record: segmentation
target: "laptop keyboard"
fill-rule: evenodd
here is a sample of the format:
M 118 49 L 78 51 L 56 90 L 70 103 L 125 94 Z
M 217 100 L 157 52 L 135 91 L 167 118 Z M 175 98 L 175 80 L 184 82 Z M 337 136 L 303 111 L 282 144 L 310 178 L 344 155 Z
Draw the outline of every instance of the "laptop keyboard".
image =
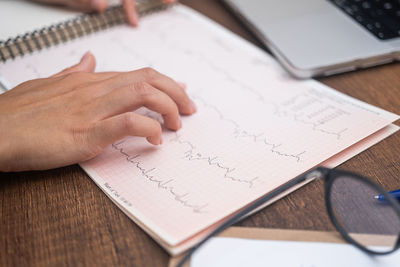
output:
M 329 0 L 341 9 L 379 39 L 383 40 L 387 40 L 398 37 L 400 36 L 400 0 L 371 0 L 367 1 L 359 0 Z

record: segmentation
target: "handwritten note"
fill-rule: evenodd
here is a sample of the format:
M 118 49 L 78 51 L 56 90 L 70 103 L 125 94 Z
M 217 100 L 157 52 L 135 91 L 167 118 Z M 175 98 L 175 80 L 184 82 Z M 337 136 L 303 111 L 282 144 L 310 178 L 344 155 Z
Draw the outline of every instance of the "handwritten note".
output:
M 396 120 L 398 116 L 343 95 L 315 81 L 300 81 L 292 78 L 268 55 L 205 18 L 182 6 L 177 6 L 170 10 L 151 15 L 142 19 L 140 27 L 119 26 L 0 66 L 0 73 L 12 86 L 32 78 L 45 77 L 79 61 L 84 52 L 91 50 L 98 60 L 98 71 L 127 71 L 143 67 L 152 67 L 188 85 L 188 92 L 197 104 L 199 110 L 195 115 L 183 118 L 183 128 L 176 132 L 164 130 L 163 135 L 164 144 L 159 147 L 150 146 L 145 139 L 137 137 L 127 137 L 109 146 L 97 157 L 81 165 L 110 198 L 126 213 L 161 243 L 167 246 L 177 246 L 255 199 L 340 152 Z M 137 111 L 162 122 L 162 118 L 157 113 L 142 109 Z

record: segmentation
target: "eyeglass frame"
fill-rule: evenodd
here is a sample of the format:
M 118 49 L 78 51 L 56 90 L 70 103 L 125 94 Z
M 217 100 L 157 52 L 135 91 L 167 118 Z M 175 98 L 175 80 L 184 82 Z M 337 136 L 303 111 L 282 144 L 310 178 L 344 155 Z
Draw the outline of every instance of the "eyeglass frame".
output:
M 295 178 L 279 187 L 238 211 L 238 212 L 215 229 L 203 240 L 186 253 L 184 257 L 178 262 L 177 267 L 183 267 L 183 265 L 195 251 L 210 239 L 245 217 L 251 212 L 257 209 L 270 200 L 294 186 L 307 181 L 324 179 L 325 199 L 325 204 L 330 220 L 338 231 L 346 241 L 363 251 L 371 255 L 385 255 L 395 252 L 400 246 L 400 231 L 395 245 L 392 250 L 384 252 L 373 251 L 362 245 L 352 238 L 348 233 L 340 224 L 334 215 L 330 199 L 332 184 L 337 177 L 346 176 L 350 178 L 354 178 L 371 186 L 379 192 L 392 207 L 393 207 L 400 219 L 400 204 L 380 185 L 363 176 L 353 172 L 343 170 L 326 168 L 327 167 L 318 167 Z
M 349 235 L 349 232 L 344 229 L 339 222 L 334 214 L 332 204 L 330 200 L 332 185 L 337 177 L 347 177 L 351 178 L 356 179 L 360 182 L 364 183 L 373 188 L 381 195 L 383 195 L 385 200 L 396 212 L 400 219 L 400 206 L 397 200 L 394 199 L 383 187 L 367 178 L 363 176 L 356 173 L 342 170 L 330 169 L 325 169 L 324 181 L 325 193 L 325 203 L 329 217 L 331 221 L 335 227 L 346 241 L 355 246 L 361 250 L 371 255 L 386 255 L 391 253 L 399 249 L 400 245 L 400 228 L 396 243 L 390 251 L 380 252 L 371 250 L 364 246 L 360 244 Z

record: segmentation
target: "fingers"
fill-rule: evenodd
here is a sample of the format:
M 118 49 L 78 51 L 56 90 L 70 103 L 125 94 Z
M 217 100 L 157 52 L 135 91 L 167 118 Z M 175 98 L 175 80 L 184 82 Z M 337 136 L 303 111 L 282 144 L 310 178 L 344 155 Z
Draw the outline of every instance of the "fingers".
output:
M 148 80 L 151 85 L 159 89 L 164 92 L 172 98 L 177 105 L 180 113 L 186 115 L 190 115 L 196 112 L 196 107 L 193 101 L 189 97 L 186 92 L 184 88 L 182 87 L 172 79 L 153 70 L 149 73 L 144 75 L 148 75 L 144 79 Z
M 176 82 L 172 79 L 150 68 L 146 68 L 135 71 L 124 73 L 117 75 L 113 77 L 108 80 L 102 82 L 104 86 L 105 93 L 118 88 L 129 86 L 137 82 L 144 82 L 162 91 L 168 95 L 177 105 L 180 113 L 187 115 L 193 114 L 196 110 L 196 106 L 190 99 L 184 89 Z
M 104 147 L 123 138 L 127 136 L 135 136 L 146 137 L 149 142 L 154 145 L 158 145 L 162 143 L 161 133 L 162 133 L 160 124 L 156 121 L 150 118 L 137 114 L 133 112 L 128 112 L 114 117 L 109 118 L 105 120 L 98 122 L 89 134 L 92 141 L 102 147 Z
M 95 58 L 91 52 L 86 52 L 79 63 L 64 70 L 54 75 L 53 76 L 53 77 L 57 77 L 76 72 L 90 72 L 88 73 L 94 72 L 96 64 Z
M 107 0 L 91 0 L 89 8 L 92 10 L 99 12 L 104 12 L 107 8 L 108 5 Z
M 136 8 L 135 1 L 133 0 L 122 0 L 122 3 L 124 8 L 125 14 L 127 18 L 129 24 L 133 26 L 137 26 L 138 25 L 139 17 Z M 175 0 L 163 0 L 164 3 L 168 3 L 169 4 L 174 3 L 177 1 Z
M 107 0 L 63 0 L 64 4 L 70 8 L 86 12 L 92 11 L 101 12 L 105 11 L 107 7 Z
M 135 1 L 131 0 L 122 0 L 122 2 L 124 9 L 126 17 L 127 17 L 128 23 L 132 25 L 133 26 L 137 26 L 138 24 L 138 15 L 136 10 Z
M 52 4 L 65 6 L 74 9 L 85 12 L 93 11 L 102 12 L 107 8 L 107 0 L 35 0 L 46 4 Z
M 108 5 L 108 0 L 35 0 L 47 4 L 53 4 L 66 6 L 70 8 L 86 12 L 94 11 L 99 12 L 103 12 L 107 9 Z M 136 9 L 135 0 L 121 0 L 124 8 L 125 14 L 127 18 L 129 24 L 133 26 L 138 26 L 139 17 Z M 171 4 L 176 2 L 176 0 L 163 0 L 164 3 Z
M 182 124 L 180 119 L 177 105 L 168 95 L 144 82 L 139 82 L 129 86 L 120 88 L 108 94 L 98 98 L 93 103 L 88 106 L 88 110 L 95 111 L 95 113 L 89 112 L 86 114 L 92 117 L 94 116 L 101 120 L 105 118 L 137 109 L 143 106 L 160 114 L 163 116 L 165 126 L 170 129 L 177 130 L 181 128 Z

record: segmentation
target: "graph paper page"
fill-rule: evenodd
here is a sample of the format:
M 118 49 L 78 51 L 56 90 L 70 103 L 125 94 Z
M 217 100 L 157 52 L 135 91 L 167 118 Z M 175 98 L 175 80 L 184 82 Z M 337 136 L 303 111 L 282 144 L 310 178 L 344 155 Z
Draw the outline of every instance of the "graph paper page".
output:
M 0 74 L 7 80 L 10 87 L 29 79 L 48 76 L 79 61 L 80 57 L 89 49 L 97 58 L 97 71 L 127 71 L 144 67 L 153 67 L 159 71 L 187 84 L 187 90 L 199 109 L 196 114 L 182 118 L 183 128 L 176 132 L 163 129 L 163 145 L 154 147 L 143 138 L 127 137 L 109 146 L 96 158 L 81 164 L 93 179 L 120 207 L 153 236 L 171 246 L 175 246 L 236 211 L 241 207 L 318 164 L 396 120 L 397 116 L 351 98 L 312 80 L 301 81 L 293 79 L 268 55 L 209 20 L 182 6 L 177 6 L 172 9 L 145 17 L 138 28 L 120 26 L 1 65 Z M 147 110 L 138 111 L 162 122 L 159 115 Z

